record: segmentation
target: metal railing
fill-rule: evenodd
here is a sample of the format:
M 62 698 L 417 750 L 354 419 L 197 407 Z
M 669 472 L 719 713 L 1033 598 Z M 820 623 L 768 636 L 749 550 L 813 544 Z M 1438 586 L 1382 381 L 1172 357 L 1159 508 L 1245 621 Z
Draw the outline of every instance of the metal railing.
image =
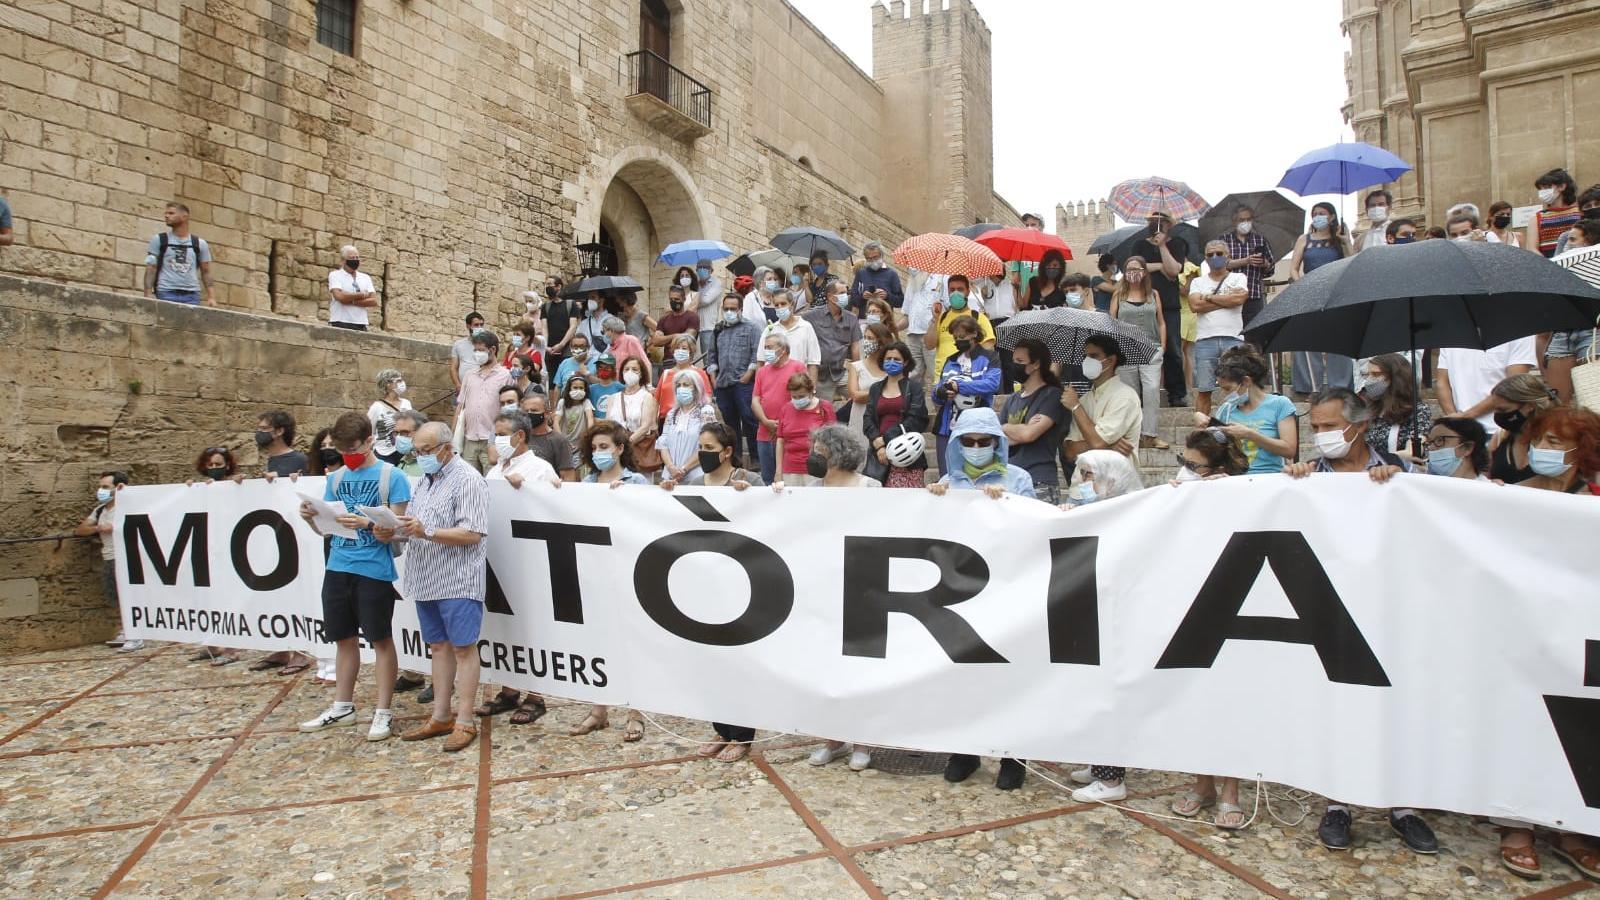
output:
M 640 50 L 626 55 L 629 83 L 634 93 L 654 95 L 707 129 L 711 128 L 712 92 L 710 88 L 699 82 L 652 51 Z
M 68 533 L 62 534 L 20 538 L 8 538 L 0 539 L 0 546 L 7 546 L 34 543 L 53 542 L 57 545 L 56 549 L 60 549 L 63 542 L 70 540 L 85 540 L 97 537 L 99 535 L 79 535 Z

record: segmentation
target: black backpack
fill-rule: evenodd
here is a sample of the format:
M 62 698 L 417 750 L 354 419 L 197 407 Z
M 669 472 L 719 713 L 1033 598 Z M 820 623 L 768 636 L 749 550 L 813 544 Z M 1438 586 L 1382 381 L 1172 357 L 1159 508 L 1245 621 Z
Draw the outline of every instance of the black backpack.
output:
M 169 232 L 163 231 L 158 235 L 159 243 L 155 266 L 155 276 L 158 280 L 165 261 L 165 257 L 169 246 Z M 195 263 L 199 264 L 199 246 L 201 239 L 192 232 L 189 236 L 189 246 L 196 258 Z

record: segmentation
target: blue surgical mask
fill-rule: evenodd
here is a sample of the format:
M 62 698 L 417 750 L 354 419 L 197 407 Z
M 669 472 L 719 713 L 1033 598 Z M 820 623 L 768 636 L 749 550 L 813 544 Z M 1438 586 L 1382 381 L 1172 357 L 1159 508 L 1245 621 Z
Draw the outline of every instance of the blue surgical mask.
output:
M 1440 476 L 1451 476 L 1458 470 L 1462 461 L 1457 455 L 1455 447 L 1443 447 L 1429 452 L 1427 458 L 1427 469 L 1430 474 Z
M 797 272 L 789 274 L 789 281 L 790 285 L 799 285 L 802 281 L 802 275 Z
M 949 305 L 951 309 L 959 310 L 965 308 L 967 302 L 966 295 L 960 291 L 951 291 L 949 298 Z
M 1093 482 L 1087 480 L 1080 483 L 1074 490 L 1075 498 L 1080 505 L 1096 502 L 1099 498 Z
M 598 452 L 591 455 L 597 469 L 601 471 L 607 471 L 614 467 L 616 463 L 616 457 L 614 453 L 608 452 Z
M 813 397 L 804 397 L 802 398 L 791 398 L 791 402 L 794 408 L 798 410 L 804 410 L 810 408 L 813 402 Z
M 418 455 L 415 460 L 421 472 L 425 475 L 432 475 L 437 473 L 442 467 L 442 463 L 439 459 L 437 453 L 425 455 Z
M 1211 269 L 1216 270 L 1226 269 L 1229 259 L 1226 255 L 1219 254 L 1207 255 L 1207 262 Z
M 740 317 L 740 313 L 738 311 L 730 310 L 725 310 L 722 314 L 723 322 L 729 325 L 737 323 Z
M 1249 399 L 1249 395 L 1247 391 L 1238 391 L 1227 395 L 1223 400 L 1224 405 L 1230 403 L 1236 406 L 1240 406 L 1246 403 Z
M 1070 292 L 1066 294 L 1066 301 L 1069 306 L 1074 307 L 1081 307 L 1083 303 L 1083 299 L 1080 292 Z
M 768 364 L 774 363 L 777 357 L 777 351 L 771 348 L 763 348 L 759 353 L 759 357 L 761 362 Z
M 781 286 L 777 280 L 773 279 L 764 281 L 764 288 L 769 293 L 776 293 Z
M 413 438 L 408 435 L 397 435 L 394 440 L 394 444 L 397 452 L 403 455 L 411 453 L 413 449 Z
M 786 307 L 778 307 L 775 309 L 777 317 L 781 321 L 787 322 L 792 316 L 793 312 L 792 307 L 784 306 Z
M 813 275 L 818 276 L 827 274 L 829 267 L 826 263 L 811 264 L 810 269 Z
M 888 360 L 883 363 L 883 368 L 887 375 L 898 376 L 904 372 L 905 366 L 903 362 L 899 360 Z
M 1312 217 L 1311 222 L 1313 229 L 1324 229 L 1328 227 L 1330 223 L 1330 218 L 1326 215 L 1316 215 Z
M 1528 450 L 1529 464 L 1536 474 L 1548 477 L 1558 477 L 1565 474 L 1571 467 L 1570 463 L 1566 462 L 1566 458 L 1570 451 L 1565 451 L 1552 449 L 1532 448 Z
M 673 357 L 675 362 L 680 363 L 684 363 L 689 361 L 691 356 L 690 350 L 680 348 L 673 351 Z
M 101 487 L 97 489 L 95 496 L 97 501 L 101 503 L 105 503 L 110 501 L 114 494 L 113 489 Z
M 693 402 L 695 398 L 693 389 L 686 386 L 680 386 L 675 389 L 675 397 L 679 405 L 687 405 Z
M 986 465 L 992 461 L 995 455 L 995 448 L 991 445 L 979 447 L 970 447 L 963 445 L 961 449 L 962 456 L 968 464 L 976 467 Z
M 703 280 L 709 278 L 711 274 L 711 269 L 704 267 L 700 267 L 696 269 L 696 273 L 699 279 Z
M 868 324 L 880 324 L 882 321 L 882 316 L 875 313 L 869 313 L 864 320 Z

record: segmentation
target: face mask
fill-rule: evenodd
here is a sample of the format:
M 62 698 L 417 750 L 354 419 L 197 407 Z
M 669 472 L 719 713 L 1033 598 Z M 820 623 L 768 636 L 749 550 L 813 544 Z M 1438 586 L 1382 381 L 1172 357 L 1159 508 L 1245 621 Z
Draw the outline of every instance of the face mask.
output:
M 1133 284 L 1139 283 L 1143 278 L 1145 274 L 1143 270 L 1128 270 L 1125 274 L 1126 279 Z
M 501 410 L 502 414 L 509 414 L 517 412 L 518 408 L 516 402 L 502 404 Z
M 1456 456 L 1456 449 L 1452 447 L 1446 447 L 1428 452 L 1427 459 L 1427 469 L 1430 474 L 1440 476 L 1451 476 L 1459 469 L 1462 460 Z
M 347 469 L 356 469 L 361 467 L 366 461 L 366 453 L 346 453 L 340 452 L 340 460 Z
M 673 355 L 674 361 L 680 364 L 688 362 L 690 360 L 691 354 L 688 350 L 680 348 L 673 351 Z
M 975 342 L 969 339 L 958 339 L 953 343 L 958 353 L 967 353 L 975 346 Z
M 954 291 L 950 293 L 949 304 L 952 309 L 960 310 L 966 307 L 967 302 L 966 295 L 960 291 Z
M 1245 220 L 1247 221 L 1241 221 L 1236 224 L 1236 231 L 1241 235 L 1247 235 L 1253 230 L 1253 221 Z
M 687 288 L 691 286 L 694 280 L 688 276 L 683 276 L 678 279 L 678 284 L 682 287 Z
M 882 315 L 875 313 L 869 313 L 865 320 L 867 324 L 881 324 L 882 320 Z
M 230 474 L 228 469 L 224 466 L 209 467 L 205 470 L 205 474 L 214 480 L 222 480 L 227 478 Z
M 710 268 L 700 267 L 696 271 L 699 278 L 703 280 L 709 278 L 712 273 Z
M 1214 271 L 1220 271 L 1226 268 L 1228 261 L 1228 257 L 1220 254 L 1214 254 L 1207 257 L 1208 266 Z
M 849 302 L 849 297 L 847 293 L 843 294 L 839 294 L 831 295 L 830 299 L 836 306 L 843 307 L 847 306 Z
M 1600 206 L 1595 207 L 1591 207 L 1582 211 L 1582 218 L 1593 220 L 1600 220 Z
M 588 359 L 590 355 L 589 348 L 585 347 L 580 348 L 574 348 L 571 352 L 572 358 L 579 361 L 583 361 Z
M 512 367 L 509 371 L 513 381 L 520 380 L 524 374 L 524 370 L 520 367 Z
M 600 471 L 609 471 L 616 463 L 616 458 L 614 453 L 601 451 L 593 453 L 592 458 L 595 467 Z
M 352 259 L 350 260 L 346 260 L 344 264 L 350 270 L 354 271 L 359 269 L 360 261 L 359 259 Z
M 1044 268 L 1043 273 L 1048 280 L 1055 281 L 1059 280 L 1063 273 L 1062 267 L 1052 265 Z
M 764 363 L 770 364 L 775 362 L 777 355 L 776 350 L 769 348 L 763 348 L 759 354 L 760 360 Z
M 400 381 L 394 384 L 394 389 L 396 393 L 402 395 L 406 393 L 408 389 L 408 385 L 404 381 Z
M 473 359 L 476 364 L 480 366 L 486 365 L 489 361 L 490 357 L 487 351 L 481 350 L 475 350 L 473 353 Z
M 1099 499 L 1098 495 L 1092 480 L 1086 480 L 1079 483 L 1076 487 L 1072 489 L 1071 495 L 1076 499 L 1079 505 L 1089 504 L 1095 502 Z
M 883 364 L 883 368 L 886 374 L 892 376 L 899 376 L 904 372 L 905 368 L 903 361 L 896 360 L 886 360 Z
M 614 368 L 610 367 L 597 367 L 597 376 L 602 379 L 610 380 L 615 378 L 616 372 Z
M 806 472 L 810 477 L 820 479 L 825 477 L 829 470 L 828 461 L 823 457 L 813 452 L 807 456 L 806 463 Z
M 1550 449 L 1531 448 L 1528 452 L 1530 466 L 1536 474 L 1548 477 L 1558 477 L 1566 473 L 1572 466 L 1564 460 L 1570 451 Z
M 1099 378 L 1104 373 L 1104 366 L 1102 361 L 1096 358 L 1085 357 L 1081 365 L 1084 376 L 1092 381 Z
M 692 388 L 684 386 L 680 386 L 675 389 L 675 399 L 679 405 L 687 406 L 693 402 L 695 398 L 694 392 Z
M 543 427 L 546 421 L 546 413 L 528 413 L 527 415 L 531 425 L 535 430 Z
M 1066 301 L 1069 306 L 1074 307 L 1081 307 L 1083 302 L 1082 296 L 1080 292 L 1070 292 L 1066 294 Z
M 438 473 L 442 468 L 443 464 L 436 453 L 433 454 L 417 456 L 415 460 L 422 474 L 427 475 L 433 475 Z
M 777 280 L 766 280 L 763 284 L 764 290 L 768 293 L 775 293 L 780 289 L 781 285 Z
M 991 462 L 995 455 L 995 447 L 991 445 L 978 447 L 971 447 L 962 445 L 961 450 L 962 455 L 966 462 L 973 466 L 984 466 Z
M 1394 241 L 1395 245 L 1412 244 L 1416 240 L 1414 235 L 1408 235 L 1406 236 L 1397 236 Z
M 1228 394 L 1223 400 L 1224 405 L 1230 403 L 1236 406 L 1242 405 L 1248 401 L 1249 397 L 1248 391 L 1244 390 L 1240 390 Z
M 791 307 L 785 306 L 777 307 L 775 309 L 779 321 L 786 322 L 792 317 L 793 311 Z
M 1325 229 L 1329 226 L 1330 218 L 1325 215 L 1317 215 L 1312 217 L 1311 223 L 1313 228 L 1317 230 Z
M 1518 432 L 1527 420 L 1527 415 L 1519 409 L 1508 412 L 1498 412 L 1493 413 L 1493 419 L 1497 426 L 1509 432 Z
M 875 353 L 878 348 L 878 343 L 871 341 L 863 341 L 861 345 L 863 354 L 869 355 Z
M 596 301 L 591 300 L 587 302 L 586 306 L 589 313 L 593 313 L 599 310 L 600 304 Z
M 1351 442 L 1345 438 L 1343 431 L 1328 431 L 1315 434 L 1315 446 L 1323 457 L 1329 459 L 1341 459 L 1347 456 L 1352 446 Z
M 1389 381 L 1385 378 L 1379 378 L 1375 379 L 1369 378 L 1364 387 L 1364 391 L 1371 399 L 1378 399 L 1385 395 L 1389 387 Z
M 1174 480 L 1181 482 L 1189 482 L 1201 480 L 1204 477 L 1192 469 L 1187 467 L 1181 467 L 1177 473 Z
M 1374 223 L 1381 223 L 1387 220 L 1389 212 L 1388 207 L 1378 206 L 1367 208 L 1367 216 L 1369 220 Z
M 1557 189 L 1551 188 L 1538 189 L 1537 197 L 1542 204 L 1548 205 L 1554 202 L 1558 198 L 1558 193 Z
M 511 343 L 513 348 L 520 348 L 523 343 L 523 336 L 519 334 L 512 336 Z
M 96 490 L 96 498 L 97 502 L 104 503 L 109 502 L 112 498 L 114 494 L 113 489 L 101 487 Z
M 699 465 L 702 471 L 708 473 L 716 470 L 720 468 L 722 463 L 720 451 L 716 451 L 698 450 L 698 459 Z
M 395 435 L 394 444 L 397 452 L 403 455 L 411 454 L 413 448 L 413 438 L 408 435 Z
M 568 394 L 569 398 L 574 401 L 581 401 L 586 397 L 586 392 L 580 389 L 569 390 Z
M 512 453 L 512 441 L 510 436 L 506 435 L 497 435 L 494 439 L 494 445 L 498 456 L 503 459 L 509 457 Z
M 875 259 L 868 262 L 869 269 L 876 271 L 884 270 L 885 264 L 882 259 Z
M 799 398 L 791 398 L 791 402 L 794 408 L 798 410 L 806 410 L 813 404 L 813 398 L 809 397 L 801 397 Z
M 810 266 L 810 270 L 814 276 L 821 276 L 827 274 L 829 267 L 827 263 L 817 263 Z
M 740 317 L 739 312 L 731 310 L 725 310 L 722 315 L 723 322 L 729 325 L 736 324 Z
M 264 430 L 257 430 L 255 433 L 255 441 L 259 448 L 264 448 L 270 445 L 274 439 L 274 435 L 272 431 Z
M 547 297 L 553 299 L 557 297 L 558 291 L 556 287 L 552 286 L 547 286 L 544 290 Z M 536 305 L 531 303 L 528 305 L 532 307 Z
M 1492 221 L 1493 226 L 1498 229 L 1505 229 L 1511 225 L 1512 219 L 1511 215 L 1500 215 L 1495 217 Z
M 623 373 L 623 378 L 624 384 L 631 387 L 637 385 L 640 380 L 640 373 L 636 370 L 628 370 Z
M 319 459 L 325 469 L 330 469 L 342 463 L 342 456 L 336 449 L 324 447 L 319 450 Z
M 798 272 L 789 274 L 789 284 L 797 286 L 802 282 L 802 276 Z

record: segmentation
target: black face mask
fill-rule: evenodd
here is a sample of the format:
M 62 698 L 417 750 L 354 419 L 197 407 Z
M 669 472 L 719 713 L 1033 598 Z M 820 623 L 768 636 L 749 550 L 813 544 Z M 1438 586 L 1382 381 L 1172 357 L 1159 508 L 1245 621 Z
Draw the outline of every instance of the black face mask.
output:
M 208 467 L 205 471 L 206 475 L 214 480 L 225 480 L 229 475 L 229 470 L 225 467 Z
M 1049 266 L 1044 269 L 1044 273 L 1047 278 L 1051 280 L 1058 280 L 1061 278 L 1063 270 L 1059 267 L 1053 266 Z
M 274 439 L 274 435 L 272 431 L 268 430 L 257 430 L 255 433 L 255 441 L 260 448 L 264 448 L 270 445 Z
M 528 413 L 527 415 L 531 426 L 535 429 L 541 428 L 547 420 L 545 413 Z
M 700 450 L 698 453 L 698 459 L 700 467 L 703 473 L 708 473 L 717 470 L 722 464 L 720 451 L 714 451 Z
M 1398 236 L 1394 239 L 1394 243 L 1397 245 L 1414 243 L 1416 239 L 1414 236 Z
M 1600 219 L 1600 207 L 1592 207 L 1581 212 L 1582 218 L 1594 220 Z
M 967 339 L 958 339 L 953 342 L 958 353 L 965 353 L 971 350 L 974 345 L 974 341 Z
M 670 308 L 675 312 L 681 311 L 684 305 L 684 301 L 680 300 L 672 300 L 670 303 Z
M 1503 229 L 1511 226 L 1512 218 L 1510 215 L 1501 215 L 1494 218 L 1491 222 L 1495 228 Z
M 1492 419 L 1500 428 L 1513 433 L 1519 432 L 1527 420 L 1527 415 L 1519 409 L 1508 412 L 1495 412 Z
M 825 477 L 828 473 L 829 467 L 828 461 L 823 457 L 813 452 L 809 454 L 806 460 L 806 470 L 808 475 L 814 478 L 820 479 Z
M 342 464 L 342 457 L 340 453 L 336 448 L 320 448 L 319 455 L 320 461 L 326 471 Z
M 553 299 L 557 297 L 558 293 L 558 289 L 553 286 L 547 286 L 545 289 L 546 296 Z
M 359 269 L 360 263 L 360 259 L 354 260 L 346 260 L 344 264 L 349 269 L 353 271 Z

